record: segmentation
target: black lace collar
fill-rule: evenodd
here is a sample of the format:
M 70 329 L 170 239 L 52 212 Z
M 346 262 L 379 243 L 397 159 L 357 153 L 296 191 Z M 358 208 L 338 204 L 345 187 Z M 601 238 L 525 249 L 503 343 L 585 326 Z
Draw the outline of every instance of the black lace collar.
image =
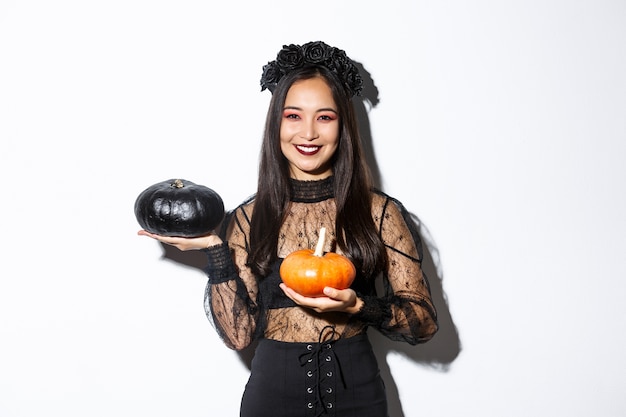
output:
M 307 181 L 292 179 L 290 179 L 290 184 L 292 196 L 291 201 L 298 202 L 312 203 L 322 201 L 334 197 L 334 178 L 331 176 L 321 180 L 313 180 Z

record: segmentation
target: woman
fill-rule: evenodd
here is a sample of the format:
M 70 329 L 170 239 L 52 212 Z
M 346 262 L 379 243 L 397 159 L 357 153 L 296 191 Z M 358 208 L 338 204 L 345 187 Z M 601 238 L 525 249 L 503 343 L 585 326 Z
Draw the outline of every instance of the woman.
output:
M 429 340 L 437 330 L 437 322 L 427 280 L 422 271 L 420 242 L 402 205 L 396 200 L 373 188 L 362 151 L 352 97 L 361 93 L 362 82 L 357 69 L 343 51 L 320 42 L 302 44 L 284 46 L 275 60 L 264 66 L 261 87 L 272 91 L 261 152 L 257 193 L 228 214 L 220 232 L 197 238 L 173 238 L 138 232 L 184 250 L 203 249 L 208 258 L 205 304 L 207 315 L 228 347 L 239 350 L 258 342 L 241 405 L 241 416 L 364 416 L 387 417 L 385 389 L 366 332 L 372 326 L 390 339 L 415 344 Z M 278 271 L 283 259 L 293 251 L 315 247 L 322 226 L 330 232 L 324 250 L 341 253 L 353 262 L 358 272 L 354 282 L 349 289 L 325 288 L 323 297 L 305 297 L 282 284 Z M 376 295 L 375 281 L 382 279 L 384 294 Z

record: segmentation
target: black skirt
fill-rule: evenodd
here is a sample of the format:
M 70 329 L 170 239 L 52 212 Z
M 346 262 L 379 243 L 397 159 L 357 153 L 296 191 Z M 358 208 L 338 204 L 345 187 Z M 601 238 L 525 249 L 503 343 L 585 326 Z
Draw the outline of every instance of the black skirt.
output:
M 319 343 L 290 343 L 264 339 L 259 342 L 251 366 L 251 373 L 244 392 L 241 405 L 241 417 L 312 417 L 316 416 L 365 417 L 388 417 L 385 389 L 371 345 L 366 335 L 360 335 L 355 337 Z

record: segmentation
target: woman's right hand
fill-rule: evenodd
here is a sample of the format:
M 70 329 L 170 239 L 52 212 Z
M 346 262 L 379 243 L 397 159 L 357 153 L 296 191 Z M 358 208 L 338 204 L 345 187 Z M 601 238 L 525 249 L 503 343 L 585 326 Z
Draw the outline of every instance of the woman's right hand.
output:
M 152 238 L 161 242 L 175 247 L 182 251 L 195 250 L 203 249 L 212 246 L 217 245 L 222 243 L 222 240 L 215 234 L 211 234 L 203 236 L 190 238 L 184 237 L 172 237 L 154 234 L 144 230 L 138 231 L 138 235 Z

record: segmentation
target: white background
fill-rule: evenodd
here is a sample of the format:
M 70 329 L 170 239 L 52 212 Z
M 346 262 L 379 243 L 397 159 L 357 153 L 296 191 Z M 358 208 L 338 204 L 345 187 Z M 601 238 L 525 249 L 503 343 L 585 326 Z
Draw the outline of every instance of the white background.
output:
M 380 186 L 421 219 L 431 259 L 430 274 L 443 329 L 429 344 L 415 347 L 387 343 L 371 332 L 388 386 L 392 417 L 443 416 L 581 416 L 621 417 L 626 415 L 626 302 L 626 192 L 626 3 L 620 0 L 438 1 L 229 2 L 120 0 L 82 1 L 0 1 L 0 217 L 3 246 L 0 269 L 0 417 L 236 416 L 247 373 L 248 354 L 240 355 L 222 345 L 204 314 L 202 302 L 206 280 L 196 258 L 165 250 L 156 242 L 138 235 L 132 206 L 138 193 L 153 183 L 176 177 L 203 183 L 219 192 L 230 209 L 254 192 L 259 144 L 270 93 L 259 88 L 260 69 L 285 44 L 321 40 L 346 50 L 373 78 L 362 121 Z

